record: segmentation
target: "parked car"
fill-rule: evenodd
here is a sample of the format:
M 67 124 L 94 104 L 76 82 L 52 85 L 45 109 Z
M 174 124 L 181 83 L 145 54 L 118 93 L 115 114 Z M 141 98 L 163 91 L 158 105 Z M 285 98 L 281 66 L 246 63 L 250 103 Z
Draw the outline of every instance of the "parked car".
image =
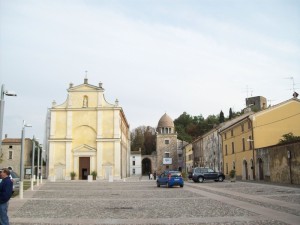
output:
M 164 171 L 158 178 L 156 182 L 157 182 L 157 187 L 160 187 L 160 185 L 166 185 L 168 187 L 178 186 L 183 187 L 184 185 L 184 183 L 181 172 L 179 171 Z
M 19 183 L 20 179 L 19 175 L 15 172 L 11 170 L 10 171 L 10 177 L 13 183 L 13 191 L 17 190 L 17 188 L 18 190 L 20 186 Z M 2 180 L 1 174 L 2 172 L 2 168 L 0 171 L 0 183 Z
M 11 176 L 13 183 L 13 190 L 19 189 L 20 187 L 20 183 L 19 185 L 20 179 L 19 175 L 15 172 L 11 170 L 10 173 L 11 171 Z
M 193 168 L 191 175 L 189 175 L 194 182 L 198 182 L 202 183 L 205 180 L 213 180 L 221 182 L 225 179 L 225 175 L 221 172 L 217 172 L 212 169 L 208 168 L 197 167 Z

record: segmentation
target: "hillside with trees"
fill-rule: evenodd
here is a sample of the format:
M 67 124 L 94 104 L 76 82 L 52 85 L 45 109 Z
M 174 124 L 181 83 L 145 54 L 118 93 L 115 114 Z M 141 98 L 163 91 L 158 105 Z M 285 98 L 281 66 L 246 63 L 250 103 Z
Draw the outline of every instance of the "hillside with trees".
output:
M 174 120 L 175 130 L 176 130 L 178 139 L 188 142 L 191 142 L 198 137 L 206 133 L 221 123 L 234 118 L 242 114 L 242 112 L 234 112 L 230 107 L 229 111 L 229 115 L 226 119 L 222 110 L 219 115 L 210 115 L 205 119 L 201 114 L 198 116 L 194 116 L 190 115 L 186 112 L 183 112 L 179 117 Z M 156 150 L 156 145 L 155 128 L 148 126 L 139 126 L 131 131 L 131 151 L 137 151 L 141 148 L 142 155 L 149 155 Z

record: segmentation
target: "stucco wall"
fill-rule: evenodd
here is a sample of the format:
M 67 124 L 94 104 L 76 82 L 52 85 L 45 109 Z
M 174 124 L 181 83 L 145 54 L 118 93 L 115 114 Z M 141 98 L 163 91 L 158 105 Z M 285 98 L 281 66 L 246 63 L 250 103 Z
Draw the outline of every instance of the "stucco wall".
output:
M 257 161 L 260 157 L 263 161 L 264 179 L 273 182 L 290 184 L 291 183 L 296 184 L 300 184 L 300 142 L 296 143 L 270 147 L 257 150 Z M 290 158 L 288 158 L 288 150 L 290 153 Z

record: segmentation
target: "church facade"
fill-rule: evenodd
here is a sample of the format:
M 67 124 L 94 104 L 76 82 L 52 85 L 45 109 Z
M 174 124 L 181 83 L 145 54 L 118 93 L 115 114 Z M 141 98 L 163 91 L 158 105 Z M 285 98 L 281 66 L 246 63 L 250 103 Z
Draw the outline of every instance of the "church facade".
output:
M 104 90 L 101 83 L 97 86 L 89 85 L 86 77 L 83 84 L 76 86 L 70 85 L 66 101 L 58 106 L 54 101 L 50 109 L 50 130 L 48 140 L 48 179 L 53 180 L 67 180 L 71 179 L 71 173 L 76 174 L 75 179 L 85 180 L 91 173 L 97 173 L 97 179 L 121 179 L 129 176 L 130 144 L 130 136 L 129 125 L 126 119 L 123 109 L 118 104 L 118 100 L 113 104 L 108 103 L 105 99 L 104 94 Z

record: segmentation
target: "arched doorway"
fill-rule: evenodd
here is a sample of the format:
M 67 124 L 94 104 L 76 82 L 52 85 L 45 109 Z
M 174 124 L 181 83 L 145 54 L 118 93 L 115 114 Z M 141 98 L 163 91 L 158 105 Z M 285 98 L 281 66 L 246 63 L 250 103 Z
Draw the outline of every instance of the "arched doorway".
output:
M 142 173 L 143 175 L 147 175 L 150 173 L 148 172 L 152 172 L 151 164 L 151 160 L 148 158 L 144 158 L 142 161 Z
M 263 165 L 263 161 L 260 157 L 258 160 L 258 162 L 259 166 L 258 164 L 259 170 L 259 180 L 264 180 Z
M 254 168 L 253 159 L 250 160 L 251 169 L 250 176 L 250 180 L 254 180 Z
M 243 175 L 242 179 L 244 180 L 248 180 L 248 168 L 247 161 L 245 160 L 243 160 Z

